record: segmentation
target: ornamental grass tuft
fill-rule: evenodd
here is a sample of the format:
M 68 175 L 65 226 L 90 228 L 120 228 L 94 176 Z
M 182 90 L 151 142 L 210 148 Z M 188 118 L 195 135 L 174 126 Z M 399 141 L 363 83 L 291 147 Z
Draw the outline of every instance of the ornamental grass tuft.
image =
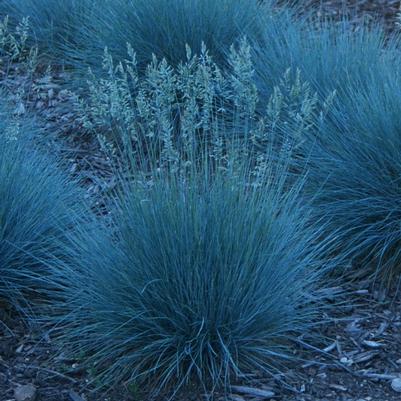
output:
M 51 284 L 49 280 L 51 261 L 64 257 L 63 240 L 66 244 L 65 233 L 74 228 L 80 209 L 80 189 L 59 168 L 57 162 L 48 156 L 40 153 L 36 150 L 26 129 L 32 129 L 33 125 L 16 120 L 6 102 L 2 98 L 0 130 L 0 298 L 3 303 L 15 308 L 23 314 L 30 314 L 36 301 L 41 302 Z
M 95 4 L 108 0 L 101 0 L 98 2 L 94 0 L 65 0 L 61 1 L 55 0 L 2 0 L 0 3 L 0 16 L 9 16 L 11 25 L 15 26 L 19 24 L 21 20 L 26 19 L 30 22 L 32 33 L 28 39 L 29 45 L 38 45 L 42 56 L 56 64 L 63 64 L 66 60 L 65 52 L 67 44 L 75 43 L 75 39 L 84 25 L 88 24 L 91 18 L 91 13 Z
M 298 197 L 301 184 L 295 185 L 291 191 L 284 190 L 286 175 L 275 176 L 268 165 L 254 169 L 247 166 L 242 157 L 236 159 L 234 151 L 217 162 L 212 154 L 200 164 L 192 164 L 189 171 L 175 168 L 155 171 L 150 175 L 139 175 L 124 184 L 112 210 L 114 239 L 88 239 L 74 266 L 67 266 L 57 269 L 57 281 L 60 285 L 57 301 L 52 305 L 57 324 L 54 333 L 73 356 L 78 354 L 100 387 L 130 386 L 137 387 L 143 384 L 150 393 L 173 396 L 186 385 L 195 384 L 205 391 L 228 390 L 229 384 L 257 370 L 272 375 L 283 371 L 287 363 L 296 360 L 293 350 L 299 336 L 304 335 L 321 320 L 324 303 L 320 289 L 320 282 L 329 265 L 320 258 L 329 242 L 315 243 L 320 233 L 310 226 L 309 216 L 310 208 Z
M 225 53 L 231 45 L 245 35 L 257 39 L 264 30 L 264 14 L 268 6 L 256 0 L 221 0 L 217 2 L 213 0 L 81 0 L 67 0 L 60 2 L 56 0 L 3 0 L 0 4 L 0 14 L 9 15 L 14 25 L 28 16 L 34 29 L 34 38 L 39 46 L 41 53 L 46 53 L 54 63 L 66 63 L 75 67 L 78 75 L 84 76 L 88 66 L 102 72 L 98 62 L 106 45 L 116 61 L 124 61 L 126 54 L 126 42 L 130 43 L 137 53 L 138 65 L 142 72 L 152 60 L 152 54 L 159 59 L 165 58 L 169 64 L 176 66 L 186 59 L 186 45 L 199 54 L 204 43 L 220 67 L 226 63 Z
M 361 26 L 354 32 L 346 20 L 335 25 L 323 20 L 313 27 L 302 21 L 292 24 L 288 23 L 288 29 L 284 31 L 285 19 L 290 20 L 291 16 L 283 13 L 267 25 L 264 42 L 251 44 L 260 99 L 268 99 L 277 78 L 285 68 L 299 69 L 302 76 L 309 84 L 312 91 L 316 91 L 318 100 L 330 99 L 322 124 L 316 125 L 304 136 L 305 151 L 300 153 L 308 156 L 309 170 L 308 194 L 315 202 L 317 215 L 321 218 L 325 215 L 329 223 L 327 232 L 338 234 L 337 252 L 350 260 L 349 278 L 367 277 L 387 287 L 397 283 L 400 275 L 399 228 L 400 221 L 399 188 L 400 165 L 401 99 L 401 59 L 399 34 L 387 36 L 379 26 Z
M 373 79 L 369 85 L 355 88 L 353 96 L 344 100 L 345 104 L 354 102 L 355 114 L 335 123 L 331 122 L 324 128 L 321 136 L 311 147 L 309 182 L 306 186 L 310 196 L 314 198 L 316 215 L 326 216 L 330 223 L 327 228 L 332 232 L 337 231 L 338 250 L 350 261 L 349 277 L 359 279 L 365 277 L 388 288 L 398 285 L 401 271 L 400 236 L 401 212 L 400 196 L 401 158 L 401 117 L 399 111 L 401 107 L 401 75 L 393 75 L 393 68 L 382 66 L 381 83 Z
M 399 77 L 401 72 L 400 53 L 400 34 L 386 35 L 381 27 L 373 25 L 369 27 L 362 25 L 354 32 L 346 20 L 336 24 L 329 21 L 319 21 L 315 27 L 306 21 L 298 20 L 291 23 L 293 15 L 284 13 L 277 14 L 266 27 L 264 41 L 257 43 L 251 41 L 252 56 L 260 99 L 266 103 L 277 80 L 285 69 L 299 70 L 303 79 L 309 83 L 312 91 L 316 93 L 321 101 L 335 93 L 327 119 L 331 121 L 330 130 L 340 131 L 344 129 L 370 131 L 370 135 L 384 128 L 399 129 L 399 118 L 395 111 L 398 107 Z M 282 28 L 288 25 L 288 29 Z
M 105 2 L 102 7 L 97 7 L 92 14 L 89 22 L 77 34 L 68 52 L 69 59 L 75 60 L 77 66 L 86 65 L 97 67 L 99 58 L 106 45 L 116 61 L 124 61 L 126 54 L 126 42 L 130 43 L 137 54 L 139 68 L 142 72 L 152 60 L 152 54 L 159 59 L 165 58 L 173 67 L 186 60 L 185 45 L 189 46 L 195 53 L 199 54 L 204 43 L 219 66 L 223 66 L 226 60 L 225 52 L 244 35 L 257 38 L 263 32 L 264 7 L 256 0 L 221 0 L 217 2 L 213 0 L 173 0 L 167 2 L 163 0 L 114 0 L 110 2 Z

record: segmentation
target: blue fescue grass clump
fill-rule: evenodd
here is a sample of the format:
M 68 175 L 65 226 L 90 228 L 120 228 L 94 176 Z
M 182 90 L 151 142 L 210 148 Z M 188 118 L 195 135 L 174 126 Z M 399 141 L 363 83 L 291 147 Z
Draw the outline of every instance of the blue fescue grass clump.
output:
M 138 65 L 142 70 L 152 61 L 152 53 L 159 59 L 166 58 L 169 64 L 175 66 L 186 59 L 186 44 L 199 55 L 203 42 L 220 66 L 225 64 L 225 51 L 242 36 L 258 37 L 263 29 L 263 7 L 255 0 L 222 0 L 218 2 L 210 0 L 114 0 L 103 2 L 92 10 L 90 16 L 75 34 L 66 51 L 67 58 L 80 70 L 90 65 L 93 69 L 99 67 L 98 61 L 106 45 L 116 61 L 124 61 L 126 54 L 126 42 L 130 43 L 137 53 Z
M 315 199 L 319 217 L 326 215 L 330 222 L 329 232 L 338 232 L 338 251 L 348 258 L 353 266 L 348 273 L 355 277 L 365 276 L 389 286 L 396 282 L 400 272 L 399 235 L 399 180 L 401 116 L 399 112 L 401 105 L 400 89 L 401 63 L 399 36 L 386 36 L 379 27 L 361 27 L 354 33 L 345 22 L 335 25 L 323 21 L 316 27 L 309 27 L 300 21 L 283 32 L 281 19 L 277 19 L 267 26 L 265 44 L 253 46 L 258 89 L 262 99 L 268 97 L 278 75 L 287 67 L 298 68 L 320 99 L 330 96 L 331 100 L 323 124 L 311 129 L 305 137 L 306 151 L 302 154 L 310 154 L 310 170 L 309 195 Z
M 47 279 L 50 273 L 49 260 L 63 258 L 62 244 L 65 233 L 74 227 L 79 207 L 81 193 L 74 184 L 69 181 L 68 176 L 60 171 L 55 161 L 35 150 L 31 140 L 25 129 L 33 126 L 15 120 L 7 107 L 1 107 L 0 140 L 0 299 L 7 304 L 16 308 L 22 313 L 29 314 L 34 303 L 44 296 L 49 283 Z
M 380 112 L 371 113 L 374 104 L 382 110 L 379 99 L 384 91 L 389 106 L 390 96 L 396 96 L 397 87 L 392 85 L 388 88 L 382 84 L 383 74 L 397 77 L 400 73 L 400 35 L 386 35 L 379 26 L 361 26 L 355 32 L 345 20 L 337 24 L 322 20 L 312 27 L 307 20 L 294 20 L 290 12 L 280 12 L 267 25 L 263 41 L 252 44 L 257 83 L 261 99 L 267 99 L 283 70 L 287 68 L 299 69 L 303 78 L 307 81 L 322 100 L 334 92 L 336 93 L 329 115 L 335 127 L 341 122 L 340 129 L 344 125 L 356 127 L 367 123 L 366 116 L 370 113 L 370 124 L 377 127 L 387 124 L 388 116 Z M 371 98 L 364 101 L 359 101 L 360 92 L 364 97 L 369 90 Z M 397 124 L 398 119 L 394 118 L 393 123 Z M 392 108 L 396 108 L 396 104 Z
M 244 35 L 255 37 L 259 36 L 263 29 L 263 10 L 267 7 L 256 0 L 222 0 L 218 2 L 210 0 L 175 0 L 171 1 L 157 0 L 103 0 L 99 1 L 89 0 L 67 0 L 60 2 L 56 0 L 3 0 L 0 4 L 0 14 L 9 15 L 15 25 L 23 18 L 28 16 L 34 28 L 34 36 L 42 53 L 46 54 L 56 63 L 66 61 L 84 72 L 88 65 L 98 68 L 98 61 L 106 45 L 117 60 L 121 61 L 125 58 L 127 42 L 131 43 L 138 55 L 139 66 L 144 67 L 151 61 L 153 53 L 159 58 L 166 58 L 170 64 L 176 65 L 186 57 L 185 45 L 189 45 L 195 52 L 199 52 L 203 41 L 221 66 L 225 59 L 224 53 L 236 40 Z
M 284 191 L 285 174 L 273 177 L 265 165 L 264 175 L 240 166 L 246 163 L 225 156 L 223 165 L 213 164 L 211 154 L 210 161 L 183 173 L 172 170 L 154 172 L 126 183 L 116 202 L 114 212 L 114 241 L 87 243 L 75 266 L 58 269 L 57 281 L 61 284 L 57 303 L 52 308 L 56 315 L 58 334 L 63 345 L 75 355 L 80 355 L 100 386 L 135 385 L 145 382 L 148 392 L 173 394 L 189 383 L 199 384 L 208 391 L 224 388 L 243 374 L 262 371 L 270 375 L 280 372 L 294 357 L 291 346 L 298 336 L 307 332 L 320 318 L 322 301 L 317 294 L 321 277 L 326 267 L 319 257 L 325 245 L 316 243 L 319 233 L 310 228 L 308 218 L 310 209 L 298 198 L 299 185 L 289 192 Z
M 310 158 L 311 163 L 309 189 L 311 196 L 315 197 L 316 213 L 321 216 L 326 215 L 330 221 L 329 229 L 338 233 L 338 251 L 343 253 L 350 261 L 350 277 L 370 277 L 374 281 L 390 288 L 398 282 L 401 272 L 400 235 L 401 213 L 400 195 L 401 157 L 401 117 L 399 112 L 401 105 L 401 74 L 393 74 L 394 68 L 383 66 L 380 82 L 374 79 L 368 86 L 361 85 L 350 98 L 343 98 L 344 103 L 349 104 L 353 103 L 355 115 L 348 115 L 333 126 L 331 122 L 324 128 L 321 137 L 315 141 Z
M 361 75 L 367 78 L 376 72 L 382 62 L 393 62 L 399 52 L 399 35 L 386 35 L 383 29 L 378 25 L 367 26 L 363 25 L 359 26 L 357 30 L 353 30 L 346 18 L 337 23 L 327 20 L 315 21 L 314 25 L 307 19 L 295 19 L 291 10 L 284 9 L 279 12 L 271 14 L 262 39 L 253 42 L 255 68 L 258 74 L 260 87 L 270 91 L 270 87 L 276 82 L 278 76 L 287 68 L 300 69 L 303 76 L 320 93 L 326 94 L 334 89 L 345 89 L 346 85 Z
M 264 56 L 254 55 L 261 99 L 266 97 L 273 83 L 272 78 L 286 65 L 299 68 L 302 75 L 321 99 L 329 95 L 331 101 L 322 123 L 309 130 L 304 137 L 306 148 L 301 153 L 308 156 L 310 171 L 309 195 L 315 199 L 319 216 L 326 216 L 331 221 L 329 232 L 337 232 L 339 241 L 338 248 L 354 265 L 353 274 L 357 276 L 370 276 L 387 284 L 394 281 L 399 271 L 397 243 L 397 191 L 401 120 L 399 111 L 401 106 L 400 87 L 401 66 L 399 41 L 397 37 L 389 37 L 386 43 L 382 32 L 377 28 L 361 28 L 356 32 L 351 32 L 344 23 L 336 26 L 324 23 L 316 30 L 305 30 L 288 29 L 287 45 L 278 45 L 279 36 L 269 35 L 278 39 L 275 47 L 273 40 L 270 48 L 259 48 L 256 52 L 265 52 Z M 264 71 L 273 71 L 270 76 Z M 262 60 L 267 60 L 267 64 L 261 64 Z
M 302 77 L 317 94 L 320 101 L 331 98 L 329 110 L 326 116 L 326 131 L 335 132 L 335 138 L 345 130 L 363 131 L 372 136 L 379 132 L 383 133 L 388 131 L 390 136 L 401 129 L 399 113 L 397 112 L 399 105 L 399 76 L 401 72 L 400 34 L 387 35 L 379 25 L 366 26 L 362 25 L 353 31 L 346 19 L 336 24 L 329 21 L 318 21 L 312 26 L 308 20 L 294 19 L 290 11 L 283 11 L 275 15 L 266 26 L 264 39 L 258 43 L 253 41 L 251 45 L 257 83 L 261 104 L 266 103 L 284 68 L 291 68 L 293 72 L 298 69 Z M 325 136 L 324 132 L 316 133 L 320 136 Z
M 33 33 L 28 39 L 30 44 L 38 44 L 41 54 L 57 64 L 65 61 L 65 48 L 67 44 L 75 43 L 74 39 L 84 25 L 88 23 L 93 5 L 103 1 L 97 2 L 93 0 L 65 0 L 61 1 L 55 0 L 2 0 L 0 3 L 0 15 L 10 17 L 10 23 L 16 26 L 23 18 L 29 18 Z

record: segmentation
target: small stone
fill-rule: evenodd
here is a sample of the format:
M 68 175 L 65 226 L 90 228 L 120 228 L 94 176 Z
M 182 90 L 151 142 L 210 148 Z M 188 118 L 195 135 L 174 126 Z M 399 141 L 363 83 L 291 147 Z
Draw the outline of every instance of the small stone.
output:
M 35 386 L 31 384 L 27 384 L 29 385 L 22 385 L 15 388 L 14 393 L 14 398 L 18 401 L 33 401 L 36 399 L 37 391 Z
M 392 380 L 391 384 L 391 388 L 396 392 L 401 393 L 401 378 L 396 378 Z
M 239 393 L 254 396 L 252 397 L 263 398 L 270 398 L 275 396 L 275 393 L 269 390 L 265 390 L 251 387 L 241 386 L 232 386 L 231 389 Z

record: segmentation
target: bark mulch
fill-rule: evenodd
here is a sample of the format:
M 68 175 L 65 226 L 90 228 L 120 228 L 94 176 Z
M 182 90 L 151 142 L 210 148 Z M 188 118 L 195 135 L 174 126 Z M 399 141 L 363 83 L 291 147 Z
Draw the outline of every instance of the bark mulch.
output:
M 400 29 L 399 24 L 401 21 L 399 16 L 401 0 L 296 0 L 295 3 L 301 7 L 301 10 L 312 11 L 316 15 L 320 17 L 326 17 L 336 19 L 341 19 L 344 15 L 348 17 L 352 23 L 356 26 L 364 22 L 371 22 L 376 21 L 382 24 L 387 32 L 392 32 Z

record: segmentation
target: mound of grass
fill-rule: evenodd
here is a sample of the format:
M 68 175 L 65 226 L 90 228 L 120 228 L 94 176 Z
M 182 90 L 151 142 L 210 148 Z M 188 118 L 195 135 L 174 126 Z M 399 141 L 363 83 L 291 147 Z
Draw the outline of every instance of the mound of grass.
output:
M 241 167 L 244 163 L 223 157 L 226 166 L 206 163 L 183 174 L 177 172 L 155 173 L 144 180 L 138 178 L 126 184 L 118 199 L 113 213 L 115 225 L 115 241 L 87 244 L 74 267 L 58 269 L 65 277 L 58 275 L 57 280 L 61 285 L 59 303 L 54 308 L 60 342 L 75 355 L 80 354 L 100 386 L 137 385 L 144 382 L 150 392 L 166 391 L 171 395 L 190 383 L 197 383 L 208 391 L 227 386 L 241 375 L 259 370 L 271 375 L 281 371 L 294 357 L 292 345 L 298 335 L 306 333 L 320 318 L 322 300 L 317 293 L 321 277 L 327 267 L 318 257 L 328 243 L 317 245 L 318 232 L 309 227 L 309 209 L 298 197 L 299 185 L 290 192 L 283 191 L 286 175 L 273 176 L 269 166 L 256 171 Z
M 401 271 L 400 236 L 399 230 L 401 219 L 400 190 L 401 140 L 400 136 L 401 118 L 399 112 L 401 105 L 401 86 L 400 75 L 394 76 L 391 68 L 387 70 L 383 68 L 382 80 L 374 82 L 369 87 L 361 86 L 351 98 L 344 99 L 345 104 L 353 102 L 357 116 L 348 116 L 341 123 L 334 127 L 326 127 L 324 134 L 314 145 L 310 158 L 311 164 L 309 194 L 315 198 L 316 210 L 319 216 L 326 216 L 330 221 L 329 230 L 338 232 L 338 248 L 352 263 L 352 268 L 349 272 L 351 277 L 369 277 L 389 288 L 398 283 Z
M 78 71 L 85 72 L 87 67 L 98 68 L 101 55 L 105 45 L 117 61 L 124 61 L 126 54 L 126 42 L 130 43 L 137 53 L 138 65 L 143 70 L 152 60 L 152 53 L 159 59 L 165 58 L 174 67 L 186 59 L 186 44 L 199 55 L 203 42 L 221 67 L 225 62 L 225 51 L 242 36 L 256 37 L 260 35 L 264 26 L 263 19 L 264 7 L 256 0 L 222 0 L 218 2 L 210 0 L 175 0 L 171 1 L 157 0 L 103 0 L 99 1 L 89 0 L 68 0 L 61 2 L 54 0 L 5 0 L 0 3 L 0 13 L 9 14 L 14 22 L 18 22 L 24 17 L 29 17 L 35 32 L 35 37 L 42 52 L 46 52 L 56 63 L 65 60 L 77 67 Z
M 182 61 L 186 60 L 185 46 L 188 45 L 195 53 L 200 54 L 203 42 L 219 66 L 225 65 L 225 53 L 231 45 L 243 36 L 257 37 L 263 31 L 263 7 L 255 0 L 222 0 L 218 2 L 210 0 L 175 0 L 167 2 L 163 0 L 117 0 L 109 3 L 105 10 L 99 7 L 97 12 L 91 18 L 90 25 L 83 29 L 77 39 L 77 49 L 71 48 L 71 58 L 81 60 L 83 64 L 98 65 L 98 58 L 105 46 L 118 61 L 124 60 L 126 52 L 126 42 L 130 43 L 137 54 L 139 68 L 143 71 L 152 60 L 152 53 L 159 59 L 165 58 L 170 65 L 176 66 Z
M 391 62 L 398 53 L 399 37 L 386 35 L 379 25 L 373 25 L 369 27 L 364 25 L 360 26 L 354 31 L 346 19 L 338 23 L 324 20 L 313 23 L 307 19 L 295 19 L 291 10 L 284 9 L 271 16 L 264 32 L 263 38 L 253 42 L 251 46 L 254 50 L 255 68 L 259 77 L 260 89 L 264 88 L 269 92 L 270 88 L 286 68 L 300 69 L 303 76 L 320 93 L 326 94 L 334 89 L 345 89 L 348 84 L 361 75 L 367 79 L 375 72 L 382 62 Z
M 335 91 L 321 125 L 314 125 L 303 138 L 306 149 L 300 153 L 308 155 L 310 172 L 309 195 L 315 199 L 319 217 L 326 216 L 330 223 L 329 232 L 338 232 L 338 249 L 355 264 L 351 274 L 358 276 L 370 276 L 389 286 L 399 276 L 397 241 L 398 208 L 397 193 L 401 122 L 400 107 L 401 70 L 399 41 L 397 37 L 391 37 L 386 41 L 380 29 L 362 27 L 356 32 L 351 32 L 345 24 L 337 26 L 323 24 L 319 30 L 291 28 L 288 32 L 286 45 L 275 32 L 279 32 L 281 24 L 267 37 L 266 48 L 256 48 L 255 64 L 261 98 L 266 98 L 273 84 L 272 78 L 285 66 L 297 67 L 320 99 Z
M 287 68 L 294 70 L 299 69 L 302 76 L 311 86 L 312 90 L 317 92 L 321 100 L 325 98 L 335 91 L 336 95 L 329 114 L 332 123 L 331 128 L 341 130 L 348 126 L 354 129 L 366 129 L 370 123 L 372 131 L 388 124 L 398 125 L 399 119 L 392 112 L 390 120 L 386 113 L 382 113 L 384 107 L 396 110 L 397 106 L 398 78 L 401 71 L 400 36 L 387 36 L 379 26 L 360 26 L 357 31 L 352 31 L 346 20 L 338 25 L 323 21 L 312 27 L 305 19 L 291 22 L 292 16 L 283 12 L 275 16 L 267 26 L 264 39 L 261 43 L 252 42 L 253 56 L 260 98 L 266 101 L 283 70 Z M 388 85 L 388 76 L 393 76 L 393 84 Z M 385 96 L 386 107 L 381 103 Z M 394 105 L 389 104 L 394 97 Z
M 15 26 L 20 23 L 20 21 L 27 17 L 32 27 L 33 34 L 27 39 L 30 45 L 34 44 L 39 46 L 41 55 L 56 64 L 62 63 L 66 60 L 64 52 L 67 44 L 75 43 L 75 39 L 82 27 L 90 21 L 92 9 L 95 4 L 103 3 L 107 3 L 107 0 L 93 1 L 95 0 L 67 0 L 63 1 L 53 0 L 2 0 L 0 3 L 0 15 L 9 16 L 11 24 Z
M 369 276 L 387 286 L 394 284 L 399 276 L 400 257 L 398 247 L 399 206 L 398 200 L 400 149 L 401 116 L 399 112 L 401 105 L 400 89 L 401 59 L 399 36 L 387 36 L 377 27 L 361 27 L 356 31 L 352 31 L 345 21 L 337 26 L 324 21 L 316 27 L 312 27 L 301 21 L 288 25 L 288 29 L 284 30 L 286 16 L 284 12 L 267 26 L 264 44 L 253 44 L 257 85 L 261 99 L 267 99 L 278 75 L 287 67 L 298 68 L 302 75 L 321 100 L 335 91 L 323 123 L 311 129 L 304 138 L 306 146 L 304 154 L 310 153 L 310 172 L 309 195 L 315 199 L 317 214 L 330 220 L 329 232 L 338 232 L 338 249 L 355 267 L 349 271 L 353 277 Z
M 77 186 L 58 168 L 56 161 L 36 151 L 24 130 L 32 125 L 20 123 L 13 118 L 8 107 L 2 107 L 0 129 L 0 299 L 24 313 L 29 313 L 31 307 L 45 292 L 49 284 L 48 279 L 50 272 L 50 260 L 64 258 L 62 244 L 65 233 L 73 228 L 80 210 L 81 193 Z

